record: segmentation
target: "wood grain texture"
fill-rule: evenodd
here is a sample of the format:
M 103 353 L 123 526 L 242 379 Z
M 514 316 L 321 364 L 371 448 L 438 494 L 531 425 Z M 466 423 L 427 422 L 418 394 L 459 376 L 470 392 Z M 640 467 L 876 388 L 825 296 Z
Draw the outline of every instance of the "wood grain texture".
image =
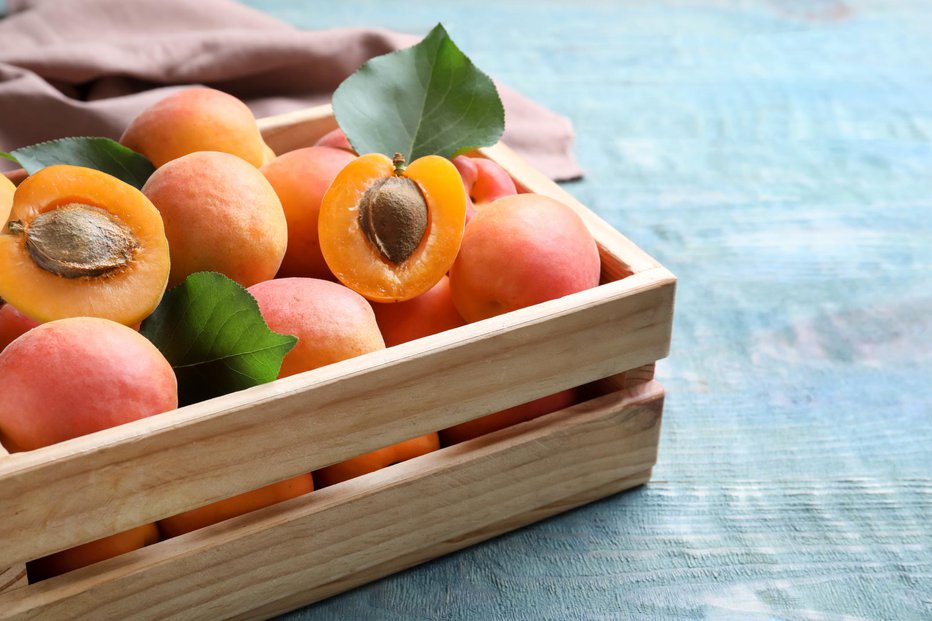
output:
M 7 566 L 5 562 L 0 565 L 0 593 L 26 586 L 27 582 L 27 578 L 25 564 L 21 563 L 14 564 Z M 0 444 L 0 462 L 9 457 L 9 454 L 4 447 Z
M 137 526 L 499 410 L 649 363 L 665 356 L 669 348 L 675 279 L 666 269 L 651 263 L 636 273 L 600 287 L 248 390 L 31 452 L 14 455 L 0 462 L 0 558 L 11 564 L 27 560 Z M 622 237 L 604 227 L 595 233 L 606 265 L 637 265 L 648 257 Z M 302 115 L 287 115 L 286 121 L 303 128 L 308 118 L 320 118 L 320 110 Z M 587 210 L 579 204 L 572 206 L 585 216 Z
M 928 382 L 932 361 L 932 192 L 932 21 L 926 0 L 540 0 L 476 0 L 466 3 L 406 3 L 405 8 L 370 0 L 316 10 L 316 3 L 298 0 L 249 0 L 256 6 L 304 28 L 372 25 L 422 34 L 442 20 L 459 46 L 491 76 L 573 119 L 585 180 L 563 187 L 679 276 L 672 355 L 657 365 L 657 376 L 667 389 L 660 457 L 650 484 L 284 616 L 287 621 L 539 619 L 608 619 L 761 621 L 858 619 L 912 621 L 932 619 L 932 383 Z
M 660 384 L 650 382 L 624 392 L 609 394 L 571 408 L 327 488 L 312 494 L 14 592 L 0 597 L 0 619 L 149 619 L 260 618 L 316 600 L 604 496 L 645 482 L 656 459 L 663 395 Z

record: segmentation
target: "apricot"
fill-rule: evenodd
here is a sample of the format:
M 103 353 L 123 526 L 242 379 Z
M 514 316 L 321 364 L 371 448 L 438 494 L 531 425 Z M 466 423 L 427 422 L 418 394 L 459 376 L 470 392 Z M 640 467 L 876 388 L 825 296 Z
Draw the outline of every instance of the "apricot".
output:
M 80 317 L 54 321 L 37 326 L 21 336 L 0 352 L 0 383 L 4 388 L 4 397 L 0 402 L 0 442 L 12 452 L 31 450 L 174 409 L 177 405 L 177 384 L 171 366 L 149 341 L 130 328 L 106 319 Z M 149 524 L 54 554 L 31 563 L 30 573 L 42 578 L 102 560 L 156 541 L 158 536 L 154 525 Z
M 520 194 L 499 199 L 478 211 L 466 230 L 459 254 L 450 272 L 450 284 L 455 307 L 466 321 L 473 322 L 597 286 L 600 278 L 600 260 L 597 245 L 582 220 L 572 209 L 549 197 L 535 194 Z
M 313 473 L 314 479 L 318 487 L 325 487 L 369 473 L 380 469 L 439 449 L 439 439 L 437 433 L 430 433 L 347 460 L 318 470 Z
M 237 98 L 218 90 L 200 87 L 182 90 L 170 95 L 143 111 L 131 122 L 120 139 L 121 144 L 146 156 L 158 168 L 170 161 L 191 153 L 201 151 L 218 151 L 236 155 L 256 167 L 263 165 L 266 155 L 266 149 L 255 118 L 249 108 Z
M 358 157 L 341 170 L 323 198 L 319 220 L 319 235 L 322 253 L 331 271 L 343 284 L 371 300 L 382 302 L 404 301 L 420 295 L 435 285 L 450 268 L 459 248 L 465 225 L 466 195 L 458 172 L 449 160 L 436 156 L 425 156 L 407 165 L 398 154 L 394 161 L 381 154 L 369 154 Z
M 356 155 L 355 151 L 341 128 L 337 128 L 325 134 L 315 142 L 315 146 L 320 146 L 340 149 Z
M 160 538 L 157 526 L 153 522 L 123 532 L 52 554 L 42 558 L 27 562 L 27 571 L 30 582 L 36 582 L 111 558 L 158 542 Z
M 287 222 L 288 236 L 287 249 L 277 277 L 297 276 L 330 279 L 334 279 L 321 252 L 318 234 L 318 217 L 323 196 L 341 169 L 354 159 L 353 155 L 345 151 L 326 147 L 309 147 L 285 153 L 261 169 L 280 199 Z
M 9 217 L 12 207 L 14 194 L 17 186 L 6 176 L 0 173 L 0 225 L 5 225 Z
M 239 516 L 313 491 L 314 485 L 311 474 L 304 474 L 287 480 L 273 484 L 170 517 L 159 521 L 157 526 L 163 537 L 170 538 Z
M 476 157 L 458 156 L 453 159 L 453 163 L 459 171 L 467 193 L 474 205 L 479 206 L 492 202 L 500 198 L 517 194 L 517 189 L 513 180 L 501 166 L 492 160 Z
M 170 286 L 179 285 L 189 274 L 200 271 L 218 271 L 246 287 L 274 277 L 285 254 L 287 243 L 287 224 L 281 203 L 273 188 L 259 170 L 236 156 L 219 152 L 196 152 L 175 159 L 158 169 L 145 184 L 143 191 L 161 213 L 171 254 Z
M 4 349 L 17 338 L 31 329 L 39 325 L 38 322 L 21 313 L 10 304 L 3 304 L 0 308 L 0 352 Z
M 348 288 L 330 281 L 306 278 L 282 278 L 257 284 L 247 289 L 255 298 L 265 321 L 273 331 L 298 337 L 298 343 L 284 358 L 279 377 L 285 377 L 374 351 L 384 349 L 385 345 L 372 309 L 366 300 Z
M 439 436 L 443 446 L 448 446 L 462 442 L 523 422 L 531 420 L 570 406 L 576 403 L 577 397 L 575 389 L 569 389 L 472 420 L 440 431 Z
M 45 168 L 30 176 L 17 188 L 9 221 L 0 234 L 0 296 L 23 313 L 38 321 L 50 321 L 67 317 L 88 316 L 110 319 L 128 325 L 137 324 L 156 308 L 165 290 L 170 267 L 169 249 L 161 216 L 149 200 L 136 188 L 102 172 L 88 168 L 60 165 Z
M 372 306 L 381 332 L 388 347 L 438 333 L 461 326 L 466 323 L 458 313 L 453 303 L 448 276 L 443 276 L 439 282 L 426 292 L 410 300 L 394 303 L 385 303 L 373 302 Z
M 276 159 L 277 155 L 273 149 L 264 143 L 263 146 L 263 166 L 267 165 Z

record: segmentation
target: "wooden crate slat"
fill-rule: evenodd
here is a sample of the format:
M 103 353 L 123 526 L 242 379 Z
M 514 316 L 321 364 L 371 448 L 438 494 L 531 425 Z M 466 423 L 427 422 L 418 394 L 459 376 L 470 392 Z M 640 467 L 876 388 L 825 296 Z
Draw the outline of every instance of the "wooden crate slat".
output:
M 645 272 L 598 288 L 451 331 L 206 402 L 30 452 L 13 455 L 0 462 L 0 558 L 12 564 L 111 534 L 445 427 L 653 361 L 667 354 L 672 320 L 673 281 L 662 273 Z
M 650 382 L 621 393 L 614 393 L 526 423 L 388 468 L 306 496 L 23 589 L 0 596 L 0 619 L 189 619 L 241 617 L 260 618 L 314 601 L 603 496 L 645 482 L 656 459 L 663 395 L 660 384 Z
M 27 578 L 25 565 L 22 563 L 18 563 L 7 566 L 6 563 L 0 562 L 0 594 L 6 591 L 10 591 L 27 585 Z M 0 444 L 0 462 L 9 458 L 8 452 Z

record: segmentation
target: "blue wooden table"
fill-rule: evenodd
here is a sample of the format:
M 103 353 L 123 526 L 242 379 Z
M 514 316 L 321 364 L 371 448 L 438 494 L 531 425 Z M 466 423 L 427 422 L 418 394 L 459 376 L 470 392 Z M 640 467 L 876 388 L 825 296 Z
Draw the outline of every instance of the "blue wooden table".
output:
M 411 570 L 285 616 L 289 620 L 528 619 L 932 619 L 932 58 L 932 5 L 926 0 L 616 0 L 564 1 L 474 0 L 464 3 L 362 1 L 347 3 L 252 0 L 247 3 L 301 27 L 378 26 L 422 34 L 441 19 L 462 48 L 489 74 L 573 119 L 578 135 L 577 154 L 589 175 L 567 188 L 676 273 L 680 279 L 672 353 L 657 369 L 668 393 L 659 463 L 651 484 Z

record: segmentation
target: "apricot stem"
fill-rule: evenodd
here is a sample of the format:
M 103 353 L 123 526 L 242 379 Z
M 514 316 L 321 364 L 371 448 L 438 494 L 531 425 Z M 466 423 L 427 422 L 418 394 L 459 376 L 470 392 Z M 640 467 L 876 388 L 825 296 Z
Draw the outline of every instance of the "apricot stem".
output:
M 399 152 L 395 152 L 392 162 L 394 166 L 394 172 L 395 176 L 402 176 L 406 168 L 406 161 L 404 155 Z

